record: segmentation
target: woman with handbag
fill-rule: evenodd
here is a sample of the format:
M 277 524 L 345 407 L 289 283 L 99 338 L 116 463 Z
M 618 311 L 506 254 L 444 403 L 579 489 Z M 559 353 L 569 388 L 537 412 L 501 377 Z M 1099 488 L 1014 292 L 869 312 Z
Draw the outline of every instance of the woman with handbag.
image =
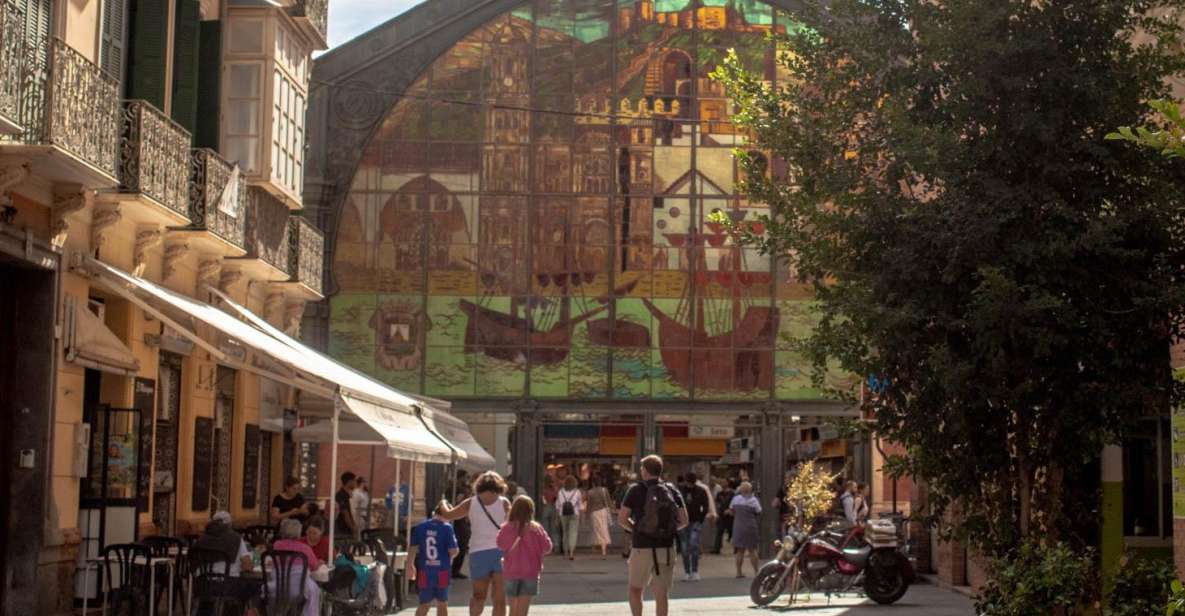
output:
M 559 492 L 557 499 L 557 506 L 560 510 L 562 533 L 562 543 L 564 551 L 569 560 L 573 560 L 577 544 L 579 528 L 580 513 L 584 510 L 584 502 L 582 494 L 578 487 L 578 482 L 575 476 L 569 475 L 565 480 L 563 489 Z
M 587 493 L 587 505 L 589 513 L 590 522 L 596 542 L 600 548 L 603 561 L 607 557 L 608 549 L 611 542 L 609 522 L 613 503 L 611 496 L 608 491 L 601 483 L 599 478 L 593 476 L 591 489 Z
M 508 518 L 510 503 L 504 495 L 507 488 L 505 481 L 497 472 L 489 471 L 478 476 L 473 485 L 474 496 L 466 499 L 453 509 L 443 500 L 439 516 L 448 521 L 467 518 L 470 526 L 469 563 L 473 592 L 470 602 L 470 615 L 481 615 L 488 595 L 493 594 L 493 616 L 506 616 L 506 600 L 503 576 L 502 553 L 497 544 L 497 535 Z

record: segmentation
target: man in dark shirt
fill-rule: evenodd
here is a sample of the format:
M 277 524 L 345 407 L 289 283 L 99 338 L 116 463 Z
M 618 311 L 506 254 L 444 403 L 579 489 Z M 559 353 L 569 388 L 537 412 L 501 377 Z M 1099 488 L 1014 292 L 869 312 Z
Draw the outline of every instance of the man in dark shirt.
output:
M 685 575 L 684 581 L 696 581 L 700 579 L 698 572 L 699 558 L 701 553 L 700 536 L 704 523 L 712 509 L 711 496 L 706 488 L 698 484 L 698 476 L 692 472 L 686 474 L 682 487 L 682 494 L 688 514 L 688 525 L 680 531 L 679 536 L 682 547 L 682 558 Z
M 674 534 L 665 538 L 655 538 L 640 531 L 649 497 L 656 494 L 651 488 L 665 489 L 663 498 L 673 503 L 674 529 L 681 530 L 688 525 L 688 513 L 682 497 L 673 485 L 659 482 L 662 473 L 663 461 L 659 456 L 651 455 L 641 461 L 641 474 L 642 482 L 631 487 L 626 494 L 619 512 L 619 524 L 632 534 L 632 547 L 629 558 L 629 602 L 633 616 L 642 616 L 643 593 L 646 586 L 650 585 L 655 598 L 657 616 L 666 616 L 668 612 L 668 595 L 673 579 L 673 556 Z
M 341 475 L 341 486 L 335 496 L 335 507 L 337 511 L 336 518 L 335 535 L 343 537 L 357 537 L 357 526 L 352 514 L 350 502 L 350 496 L 355 487 L 356 474 L 348 471 Z
M 275 496 L 271 504 L 271 516 L 277 524 L 285 519 L 293 518 L 305 523 L 309 513 L 309 507 L 300 491 L 301 485 L 300 480 L 294 477 L 288 477 L 285 482 L 283 491 Z
M 732 500 L 736 493 L 737 481 L 730 478 L 716 497 L 716 508 L 720 513 L 720 517 L 716 527 L 716 536 L 713 548 L 713 554 L 720 554 L 722 550 L 724 537 L 726 532 L 731 540 L 733 517 L 730 507 Z

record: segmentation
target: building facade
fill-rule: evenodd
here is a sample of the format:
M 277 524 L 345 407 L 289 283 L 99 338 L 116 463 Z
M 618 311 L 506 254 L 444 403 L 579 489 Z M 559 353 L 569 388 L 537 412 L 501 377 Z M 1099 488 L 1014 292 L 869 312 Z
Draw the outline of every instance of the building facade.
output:
M 199 531 L 215 509 L 229 510 L 241 525 L 263 520 L 291 449 L 280 434 L 295 395 L 289 386 L 261 376 L 261 357 L 230 339 L 204 346 L 181 334 L 206 327 L 148 300 L 143 290 L 208 307 L 220 292 L 286 331 L 298 332 L 307 303 L 321 300 L 323 261 L 321 232 L 302 213 L 306 106 L 311 52 L 326 47 L 327 4 L 322 0 L 265 3 L 246 0 L 5 0 L 0 3 L 0 288 L 0 356 L 0 405 L 5 422 L 0 432 L 5 463 L 3 471 L 4 522 L 0 548 L 4 571 L 0 615 L 67 613 L 82 596 L 94 598 L 96 573 L 84 569 L 104 546 L 158 533 L 179 536 Z
M 788 340 L 812 327 L 810 292 L 770 257 L 736 243 L 713 217 L 716 213 L 757 230 L 768 207 L 744 199 L 734 148 L 746 149 L 747 137 L 731 123 L 733 108 L 711 73 L 734 48 L 743 63 L 773 85 L 788 77 L 776 65 L 772 34 L 793 27 L 780 3 L 751 0 L 611 0 L 466 2 L 431 0 L 316 60 L 309 127 L 313 139 L 306 199 L 326 223 L 329 298 L 320 333 L 333 356 L 397 388 L 443 399 L 498 442 L 485 443 L 532 492 L 552 464 L 590 464 L 622 471 L 643 452 L 663 452 L 680 472 L 691 468 L 751 477 L 772 494 L 791 460 L 809 457 L 833 458 L 836 470 L 868 476 L 867 447 L 852 447 L 815 423 L 816 418 L 850 413 L 825 399 Z M 851 386 L 839 374 L 827 386 Z

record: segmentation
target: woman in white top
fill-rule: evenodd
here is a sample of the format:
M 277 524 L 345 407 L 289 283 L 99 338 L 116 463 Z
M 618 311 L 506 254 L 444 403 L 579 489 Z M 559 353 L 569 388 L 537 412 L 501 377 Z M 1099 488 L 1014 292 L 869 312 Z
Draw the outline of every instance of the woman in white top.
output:
M 481 615 L 487 596 L 493 592 L 493 616 L 506 616 L 506 601 L 502 570 L 502 552 L 497 546 L 497 536 L 508 515 L 510 503 L 503 495 L 506 490 L 506 483 L 498 473 L 489 471 L 478 476 L 473 485 L 474 496 L 466 499 L 454 508 L 448 508 L 447 503 L 443 503 L 441 517 L 449 521 L 467 517 L 471 531 L 468 557 L 473 590 L 470 606 L 470 616 Z
M 559 491 L 556 501 L 556 507 L 560 514 L 562 531 L 562 547 L 569 560 L 574 560 L 574 555 L 578 538 L 580 514 L 584 509 L 584 499 L 575 476 L 569 475 L 565 480 L 563 488 Z

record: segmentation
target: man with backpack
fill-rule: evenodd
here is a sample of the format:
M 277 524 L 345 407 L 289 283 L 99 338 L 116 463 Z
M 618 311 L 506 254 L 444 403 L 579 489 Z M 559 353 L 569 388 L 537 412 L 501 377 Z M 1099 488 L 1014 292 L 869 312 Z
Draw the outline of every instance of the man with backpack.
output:
M 672 554 L 677 533 L 688 525 L 688 513 L 682 496 L 674 486 L 661 480 L 663 461 L 658 455 L 649 455 L 641 461 L 641 482 L 631 487 L 624 498 L 619 514 L 619 524 L 632 534 L 632 547 L 629 557 L 629 602 L 633 616 L 641 616 L 644 589 L 649 584 L 654 595 L 657 616 L 668 616 L 668 595 L 673 579 L 673 565 L 677 558 Z

